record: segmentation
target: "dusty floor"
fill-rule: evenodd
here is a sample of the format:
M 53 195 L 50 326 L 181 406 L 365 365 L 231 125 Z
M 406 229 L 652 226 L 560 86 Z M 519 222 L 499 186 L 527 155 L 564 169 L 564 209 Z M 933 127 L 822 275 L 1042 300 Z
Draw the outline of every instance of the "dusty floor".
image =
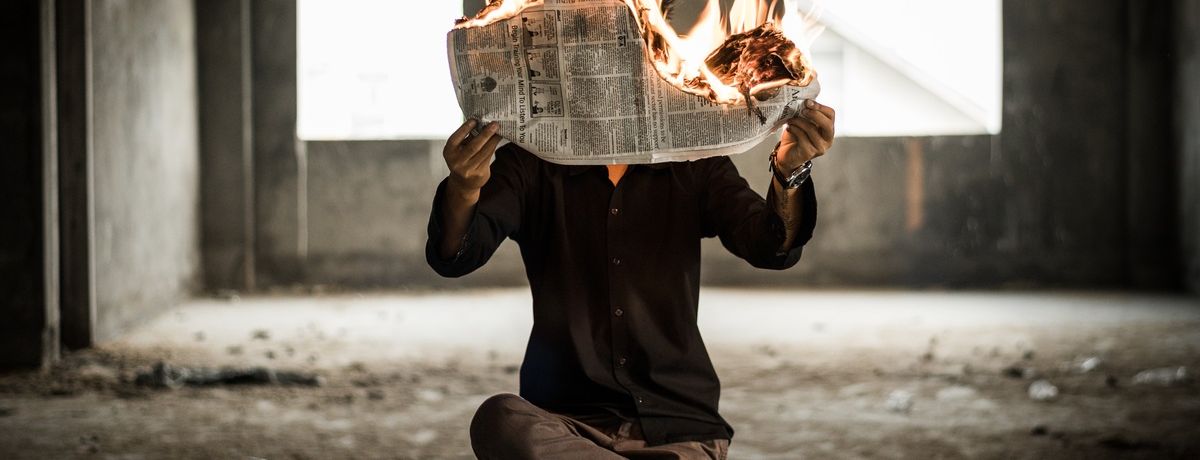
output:
M 1200 302 L 1194 299 L 1111 294 L 1016 294 L 752 291 L 709 289 L 702 294 L 701 327 L 723 383 L 721 410 L 737 431 L 729 458 L 1200 458 L 1200 386 L 1194 376 L 1200 368 Z M 176 309 L 117 341 L 71 356 L 49 373 L 0 375 L 0 458 L 471 458 L 465 429 L 476 405 L 491 394 L 517 391 L 517 368 L 531 321 L 526 289 L 469 293 L 200 300 Z M 134 374 L 161 360 L 184 366 L 265 366 L 319 372 L 327 382 L 318 388 L 230 386 L 172 390 L 144 388 L 133 383 Z M 1133 383 L 1139 370 L 1186 365 L 1190 378 L 1168 385 Z M 1031 400 L 1026 389 L 1039 378 L 1058 387 L 1058 397 L 1047 401 Z

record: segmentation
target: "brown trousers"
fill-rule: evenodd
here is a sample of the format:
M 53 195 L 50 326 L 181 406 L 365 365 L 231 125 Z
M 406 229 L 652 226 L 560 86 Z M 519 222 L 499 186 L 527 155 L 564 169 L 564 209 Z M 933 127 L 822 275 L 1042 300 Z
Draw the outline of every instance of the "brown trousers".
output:
M 498 394 L 487 399 L 478 409 L 471 423 L 470 432 L 472 447 L 478 459 L 605 459 L 702 459 L 725 460 L 730 442 L 724 439 L 672 443 L 647 447 L 639 423 L 616 420 L 609 424 L 589 424 L 567 416 L 546 411 L 516 395 L 510 394 Z

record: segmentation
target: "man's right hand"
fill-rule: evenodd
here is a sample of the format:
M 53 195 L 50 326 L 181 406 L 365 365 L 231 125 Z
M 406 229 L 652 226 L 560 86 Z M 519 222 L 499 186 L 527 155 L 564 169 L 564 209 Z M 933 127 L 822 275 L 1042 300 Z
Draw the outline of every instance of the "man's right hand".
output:
M 477 120 L 469 119 L 460 126 L 449 138 L 443 150 L 443 155 L 450 171 L 443 208 L 445 234 L 439 248 L 440 255 L 444 258 L 449 258 L 462 248 L 462 237 L 466 234 L 473 210 L 479 199 L 480 189 L 489 181 L 491 161 L 501 137 L 497 133 L 500 125 L 496 122 L 488 123 L 477 135 L 471 136 L 471 130 L 477 126 Z
M 469 119 L 460 126 L 448 139 L 443 150 L 443 155 L 450 172 L 448 186 L 453 188 L 452 192 L 464 195 L 472 195 L 478 192 L 490 178 L 490 163 L 501 137 L 497 133 L 499 126 L 498 122 L 492 122 L 483 127 L 477 135 L 471 136 L 471 131 L 477 124 L 477 120 Z

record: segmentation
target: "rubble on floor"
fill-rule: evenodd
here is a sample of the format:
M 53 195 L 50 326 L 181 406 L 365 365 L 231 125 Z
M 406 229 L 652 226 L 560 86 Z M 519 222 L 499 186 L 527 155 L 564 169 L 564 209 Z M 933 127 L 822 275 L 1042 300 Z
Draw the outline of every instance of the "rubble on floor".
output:
M 324 379 L 313 373 L 290 371 L 279 371 L 265 367 L 229 368 L 216 369 L 180 367 L 171 365 L 165 362 L 158 362 L 152 369 L 138 373 L 135 382 L 140 385 L 163 388 L 180 388 L 185 386 L 244 385 L 280 385 L 321 386 Z

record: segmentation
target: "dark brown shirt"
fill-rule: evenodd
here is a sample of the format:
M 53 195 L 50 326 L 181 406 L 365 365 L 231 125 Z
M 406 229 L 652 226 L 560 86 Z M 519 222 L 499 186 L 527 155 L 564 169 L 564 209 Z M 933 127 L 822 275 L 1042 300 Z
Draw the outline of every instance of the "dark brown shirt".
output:
M 800 259 L 802 247 L 811 237 L 816 219 L 816 199 L 811 179 L 802 186 L 803 214 L 793 248 L 779 251 L 785 240 L 784 223 L 759 194 L 751 189 L 728 157 L 630 167 L 615 188 L 603 166 L 565 166 L 546 162 L 511 144 L 499 149 L 458 255 L 448 259 L 439 256 L 445 181 L 439 185 L 433 203 L 426 253 L 429 265 L 442 276 L 460 277 L 482 266 L 506 237 L 518 242 L 532 291 L 534 323 L 520 374 L 520 396 L 545 409 L 583 417 L 611 413 L 640 420 L 648 444 L 733 437 L 733 428 L 718 414 L 719 382 L 697 328 L 701 238 L 718 236 L 728 250 L 759 268 L 786 269 Z

